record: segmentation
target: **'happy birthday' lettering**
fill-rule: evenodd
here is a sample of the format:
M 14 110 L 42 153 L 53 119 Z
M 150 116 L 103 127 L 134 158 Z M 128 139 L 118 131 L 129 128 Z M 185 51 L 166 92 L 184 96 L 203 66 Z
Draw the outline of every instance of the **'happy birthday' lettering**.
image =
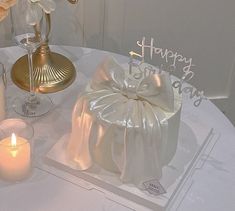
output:
M 192 62 L 192 58 L 187 58 L 177 52 L 173 52 L 173 51 L 168 49 L 164 49 L 154 46 L 154 39 L 152 38 L 151 37 L 150 44 L 146 44 L 146 39 L 144 36 L 141 41 L 137 41 L 137 45 L 142 48 L 141 49 L 141 55 L 136 53 L 134 54 L 139 56 L 138 57 L 142 58 L 142 63 L 144 62 L 145 54 L 146 50 L 149 50 L 151 61 L 153 57 L 153 55 L 160 55 L 161 58 L 164 59 L 165 63 L 171 64 L 170 65 L 170 67 L 168 71 L 170 73 L 174 71 L 175 70 L 178 63 L 183 64 L 183 69 L 182 67 L 183 74 L 180 80 L 177 80 L 172 83 L 172 86 L 177 89 L 179 94 L 184 93 L 188 95 L 190 99 L 197 98 L 194 102 L 194 106 L 198 107 L 201 104 L 202 100 L 206 100 L 207 99 L 204 95 L 204 91 L 199 91 L 195 88 L 191 86 L 183 86 L 184 82 L 189 82 L 194 76 L 194 72 L 190 69 L 194 66 L 195 66 Z M 151 65 L 144 70 L 144 73 L 146 76 L 151 73 L 151 74 L 155 74 L 157 69 L 153 69 Z M 157 72 L 161 71 L 162 67 Z
M 189 74 L 193 74 L 193 72 L 191 70 L 192 67 L 195 66 L 192 62 L 192 58 L 187 58 L 183 56 L 177 52 L 173 52 L 173 51 L 168 49 L 164 49 L 154 46 L 154 40 L 155 39 L 151 38 L 150 44 L 146 44 L 146 38 L 144 37 L 143 36 L 142 41 L 137 41 L 137 44 L 140 48 L 141 46 L 141 55 L 144 59 L 146 50 L 149 50 L 151 61 L 152 59 L 154 54 L 159 55 L 160 55 L 161 58 L 165 60 L 166 63 L 170 63 L 170 66 L 174 68 L 175 70 L 177 63 L 177 62 L 182 63 L 186 64 L 185 65 L 183 68 L 183 72 Z

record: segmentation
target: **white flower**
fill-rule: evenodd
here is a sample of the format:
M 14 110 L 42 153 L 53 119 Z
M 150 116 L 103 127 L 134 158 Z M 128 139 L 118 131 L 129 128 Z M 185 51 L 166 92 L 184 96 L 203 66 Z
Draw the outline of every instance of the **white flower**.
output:
M 55 10 L 56 6 L 55 2 L 53 1 L 55 0 L 29 0 L 32 4 L 36 4 L 43 9 L 44 12 L 48 14 Z
M 48 14 L 55 10 L 55 2 L 52 0 L 28 0 L 29 3 L 26 16 L 27 23 L 31 25 L 35 25 L 40 22 L 40 21 L 42 17 L 42 10 L 47 14 Z
M 26 22 L 30 25 L 35 25 L 39 23 L 42 17 L 42 9 L 40 7 L 39 8 L 37 4 L 32 4 L 30 3 L 26 6 L 28 6 L 26 12 Z

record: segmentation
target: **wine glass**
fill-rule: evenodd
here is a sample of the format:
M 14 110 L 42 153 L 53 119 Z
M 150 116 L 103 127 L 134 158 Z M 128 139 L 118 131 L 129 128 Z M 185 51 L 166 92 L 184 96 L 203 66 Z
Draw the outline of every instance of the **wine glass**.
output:
M 17 45 L 21 47 L 27 51 L 28 60 L 29 78 L 29 94 L 23 97 L 16 97 L 13 102 L 13 107 L 15 112 L 23 116 L 30 117 L 36 117 L 40 116 L 49 112 L 53 105 L 51 99 L 47 96 L 40 94 L 36 93 L 34 83 L 33 55 L 34 51 L 44 42 L 46 31 L 46 23 L 43 10 L 39 7 L 37 3 L 31 3 L 31 1 L 25 0 L 20 0 L 11 10 L 12 29 L 13 39 L 16 41 Z

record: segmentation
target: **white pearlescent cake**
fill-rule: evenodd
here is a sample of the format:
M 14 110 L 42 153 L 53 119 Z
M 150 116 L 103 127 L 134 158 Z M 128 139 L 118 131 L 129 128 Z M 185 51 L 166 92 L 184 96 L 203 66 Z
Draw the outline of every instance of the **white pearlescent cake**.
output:
M 153 179 L 160 179 L 162 174 L 162 167 L 168 164 L 173 157 L 176 151 L 178 138 L 178 132 L 180 123 L 181 105 L 182 100 L 177 91 L 172 88 L 169 74 L 162 72 L 158 74 L 151 74 L 147 76 L 136 79 L 129 75 L 127 70 L 125 70 L 112 59 L 108 58 L 99 67 L 91 82 L 87 86 L 85 91 L 79 98 L 74 108 L 72 120 L 72 132 L 66 147 L 67 160 L 74 165 L 76 169 L 85 170 L 89 168 L 95 163 L 107 170 L 118 174 L 122 182 L 135 184 L 140 187 L 143 182 Z

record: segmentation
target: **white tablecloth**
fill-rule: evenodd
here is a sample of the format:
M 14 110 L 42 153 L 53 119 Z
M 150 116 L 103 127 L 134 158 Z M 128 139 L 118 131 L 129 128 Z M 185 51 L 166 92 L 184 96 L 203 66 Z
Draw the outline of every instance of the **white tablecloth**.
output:
M 194 176 L 193 182 L 189 190 L 183 199 L 175 206 L 171 210 L 193 211 L 204 210 L 208 211 L 235 210 L 235 130 L 233 126 L 223 114 L 208 100 L 203 102 L 199 108 L 193 107 L 192 101 L 185 99 L 184 104 L 185 113 L 192 118 L 200 116 L 200 121 L 194 123 L 195 125 L 203 123 L 208 125 L 216 130 L 219 135 L 219 138 L 202 168 L 198 170 Z M 147 210 L 147 209 L 132 202 L 127 204 L 128 199 L 120 200 L 120 202 L 110 200 L 101 192 L 94 190 L 88 190 L 81 187 L 74 182 L 72 177 L 66 180 L 45 171 L 39 168 L 34 168 L 32 175 L 29 179 L 17 184 L 7 184 L 0 180 L 0 210 L 34 211 L 39 210 L 47 211 L 52 210 L 60 211 L 65 210 L 115 210 L 119 211 L 124 210 Z M 74 83 L 65 90 L 50 95 L 55 105 L 53 111 L 43 117 L 26 120 L 33 124 L 35 131 L 34 137 L 35 147 L 35 155 L 39 160 L 45 153 L 59 138 L 70 131 L 71 127 L 71 115 L 73 106 L 75 103 L 80 90 L 84 87 L 96 67 L 109 53 L 97 50 L 75 47 L 60 47 L 52 46 L 52 49 L 69 57 L 77 68 L 77 77 Z M 6 65 L 9 77 L 12 64 L 25 52 L 18 47 L 0 48 L 0 60 Z M 15 86 L 8 77 L 7 99 L 8 107 L 7 113 L 8 117 L 19 117 L 12 109 L 10 105 L 12 100 L 16 95 L 25 93 Z M 121 63 L 126 63 L 129 58 L 114 54 L 117 60 Z M 196 132 L 200 133 L 199 128 Z

